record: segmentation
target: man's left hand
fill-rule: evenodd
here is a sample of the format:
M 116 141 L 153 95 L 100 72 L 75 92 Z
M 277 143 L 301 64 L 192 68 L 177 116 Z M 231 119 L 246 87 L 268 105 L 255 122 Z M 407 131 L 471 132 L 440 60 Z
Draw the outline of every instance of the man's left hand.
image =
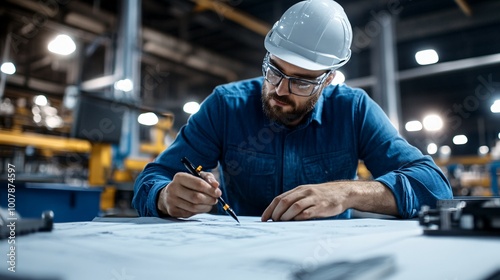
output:
M 340 214 L 349 208 L 346 204 L 349 194 L 347 186 L 342 186 L 340 182 L 336 183 L 331 182 L 317 185 L 303 185 L 286 192 L 276 197 L 262 214 L 261 221 L 267 221 L 271 219 L 274 221 L 307 220 L 314 218 L 328 217 Z

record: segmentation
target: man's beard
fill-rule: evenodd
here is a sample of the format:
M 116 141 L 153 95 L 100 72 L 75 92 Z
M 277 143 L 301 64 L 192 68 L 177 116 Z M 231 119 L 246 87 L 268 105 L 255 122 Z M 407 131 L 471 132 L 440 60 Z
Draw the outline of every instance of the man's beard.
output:
M 290 126 L 297 125 L 297 121 L 302 119 L 307 114 L 312 111 L 318 99 L 319 99 L 320 93 L 316 93 L 311 97 L 303 97 L 308 99 L 306 103 L 302 105 L 297 105 L 290 99 L 288 95 L 281 96 L 276 94 L 276 90 L 269 91 L 266 83 L 263 84 L 261 99 L 262 101 L 263 110 L 267 117 L 273 121 L 276 121 L 285 125 Z M 274 99 L 278 101 L 286 104 L 292 107 L 292 110 L 287 112 L 283 112 L 283 107 L 279 106 L 270 106 L 270 100 Z

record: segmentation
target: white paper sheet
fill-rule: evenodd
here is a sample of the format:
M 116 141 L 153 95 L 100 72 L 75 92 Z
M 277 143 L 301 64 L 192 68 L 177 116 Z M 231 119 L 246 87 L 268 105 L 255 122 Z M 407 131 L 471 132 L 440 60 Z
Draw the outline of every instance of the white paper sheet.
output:
M 56 224 L 53 232 L 33 234 L 19 237 L 17 243 L 17 272 L 40 276 L 56 276 L 62 279 L 234 279 L 291 279 L 292 272 L 304 268 L 310 268 L 322 263 L 340 260 L 353 260 L 376 255 L 393 255 L 397 257 L 398 273 L 406 277 L 400 278 L 397 273 L 393 279 L 411 279 L 411 275 L 423 276 L 413 279 L 478 279 L 473 277 L 492 271 L 495 265 L 493 261 L 478 263 L 474 271 L 459 272 L 466 269 L 464 265 L 456 267 L 458 252 L 465 258 L 487 256 L 500 263 L 500 239 L 470 239 L 440 238 L 423 236 L 417 221 L 366 219 L 338 220 L 322 220 L 299 222 L 260 222 L 260 217 L 239 217 L 241 224 L 237 224 L 231 217 L 204 214 L 181 220 L 152 218 L 99 218 L 92 222 L 68 223 Z M 450 265 L 438 264 L 436 271 L 429 271 L 421 266 L 433 264 L 426 257 L 448 259 Z M 1 242 L 2 253 L 7 249 L 6 242 Z M 446 278 L 454 275 L 468 276 L 463 278 Z M 465 248 L 463 252 L 459 249 L 449 250 L 448 247 Z

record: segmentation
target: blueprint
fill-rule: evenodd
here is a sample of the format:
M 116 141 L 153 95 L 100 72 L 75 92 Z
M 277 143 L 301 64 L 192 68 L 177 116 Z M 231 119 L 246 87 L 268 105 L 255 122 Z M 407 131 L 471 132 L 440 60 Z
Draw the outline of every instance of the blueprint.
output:
M 292 272 L 303 269 L 310 269 L 322 264 L 335 261 L 355 260 L 380 255 L 394 255 L 397 264 L 414 265 L 417 254 L 427 254 L 429 250 L 425 243 L 433 243 L 432 249 L 439 248 L 439 244 L 423 236 L 417 221 L 369 219 L 334 220 L 319 220 L 296 222 L 260 222 L 260 217 L 239 217 L 241 224 L 236 223 L 230 216 L 202 214 L 187 219 L 133 218 L 96 218 L 93 222 L 57 223 L 53 231 L 48 233 L 38 233 L 19 237 L 17 250 L 18 260 L 17 269 L 18 275 L 34 275 L 48 279 L 105 279 L 120 280 L 131 279 L 241 279 L 292 279 Z M 500 250 L 500 242 L 469 240 L 466 245 L 477 250 L 497 255 L 497 259 L 484 257 L 479 266 L 484 274 L 495 267 Z M 444 271 L 441 278 L 433 278 L 428 270 L 418 269 L 418 273 L 424 273 L 420 279 L 453 279 Z M 414 274 L 414 270 L 399 269 L 400 275 L 393 279 L 412 279 L 404 277 Z M 4 241 L 0 246 L 3 253 L 8 244 Z M 444 250 L 433 255 L 446 254 Z M 467 277 L 467 271 L 459 275 Z M 464 277 L 459 279 L 475 279 Z

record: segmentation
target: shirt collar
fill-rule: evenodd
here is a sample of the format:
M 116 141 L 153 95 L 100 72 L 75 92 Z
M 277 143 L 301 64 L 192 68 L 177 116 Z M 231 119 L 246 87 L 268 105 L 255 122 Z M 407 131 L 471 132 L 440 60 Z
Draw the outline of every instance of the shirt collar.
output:
M 311 120 L 307 122 L 309 123 L 312 121 L 316 121 L 317 123 L 321 125 L 322 123 L 322 115 L 324 100 L 324 96 L 322 93 L 319 98 L 312 111 Z
M 322 115 L 324 100 L 324 96 L 325 95 L 321 94 L 316 103 L 312 111 L 308 113 L 305 117 L 307 118 L 306 121 L 301 123 L 301 124 L 294 128 L 295 129 L 301 129 L 310 125 L 313 121 L 318 123 L 320 126 L 322 123 Z

